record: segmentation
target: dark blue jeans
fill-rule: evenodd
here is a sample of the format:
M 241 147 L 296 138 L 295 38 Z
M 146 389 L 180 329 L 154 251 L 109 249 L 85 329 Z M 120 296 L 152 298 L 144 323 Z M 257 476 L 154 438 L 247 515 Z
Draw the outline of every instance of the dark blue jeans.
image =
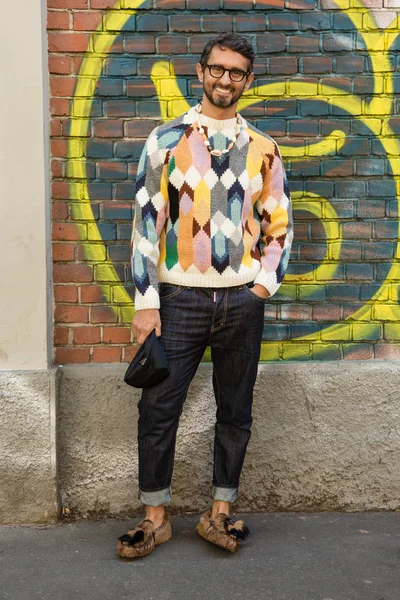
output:
M 207 346 L 210 346 L 213 366 L 213 386 L 217 405 L 214 448 L 214 468 L 213 475 L 214 499 L 233 502 L 237 497 L 240 476 L 251 429 L 253 389 L 256 380 L 264 320 L 264 301 L 253 293 L 248 285 L 218 289 L 185 287 L 162 283 L 160 287 L 161 340 L 167 356 L 171 373 L 169 377 L 157 386 L 144 389 L 139 404 L 138 444 L 139 454 L 139 478 L 140 498 L 143 503 L 152 506 L 164 504 L 170 500 L 170 488 L 173 468 L 176 434 L 180 416 L 189 386 Z

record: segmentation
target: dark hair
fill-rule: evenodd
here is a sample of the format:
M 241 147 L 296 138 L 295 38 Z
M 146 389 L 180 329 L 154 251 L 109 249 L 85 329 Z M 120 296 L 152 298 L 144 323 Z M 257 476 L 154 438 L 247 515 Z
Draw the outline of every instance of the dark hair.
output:
M 254 60 L 254 52 L 252 47 L 245 38 L 236 33 L 230 32 L 211 39 L 204 48 L 199 62 L 203 70 L 205 69 L 210 55 L 213 48 L 217 45 L 222 49 L 228 48 L 231 50 L 240 54 L 249 60 L 249 72 L 252 72 Z

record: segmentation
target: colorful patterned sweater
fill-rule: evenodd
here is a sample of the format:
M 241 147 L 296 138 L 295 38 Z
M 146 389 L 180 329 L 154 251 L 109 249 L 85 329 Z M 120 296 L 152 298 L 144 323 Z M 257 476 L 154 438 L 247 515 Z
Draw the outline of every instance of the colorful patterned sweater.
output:
M 135 309 L 159 308 L 158 282 L 165 282 L 185 286 L 217 288 L 241 285 L 252 281 L 263 285 L 272 296 L 279 288 L 287 267 L 293 233 L 290 197 L 282 161 L 275 141 L 242 119 L 242 128 L 232 149 L 221 157 L 210 155 L 196 124 L 197 112 L 192 107 L 186 114 L 156 128 L 149 136 L 139 163 L 137 179 L 135 214 L 132 238 L 132 267 L 136 289 Z M 200 122 L 214 149 L 225 149 L 235 134 L 236 119 L 215 120 L 200 114 Z

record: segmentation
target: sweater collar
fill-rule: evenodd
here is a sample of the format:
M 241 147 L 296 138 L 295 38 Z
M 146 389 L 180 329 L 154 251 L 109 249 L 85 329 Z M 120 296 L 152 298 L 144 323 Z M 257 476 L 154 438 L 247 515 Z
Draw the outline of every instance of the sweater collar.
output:
M 193 106 L 189 111 L 191 122 L 196 122 L 198 115 L 201 124 L 211 130 L 225 132 L 225 131 L 235 129 L 236 125 L 236 117 L 229 119 L 221 120 L 208 117 L 201 112 L 199 116 Z M 245 120 L 241 117 L 243 124 Z

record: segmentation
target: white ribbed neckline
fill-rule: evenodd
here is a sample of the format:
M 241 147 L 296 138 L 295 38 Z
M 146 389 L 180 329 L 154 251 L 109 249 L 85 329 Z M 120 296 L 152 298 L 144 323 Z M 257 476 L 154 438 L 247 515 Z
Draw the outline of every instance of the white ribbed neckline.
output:
M 205 126 L 214 130 L 226 131 L 227 130 L 236 128 L 236 117 L 231 119 L 221 120 L 214 119 L 206 116 L 200 113 L 199 118 L 201 125 Z

